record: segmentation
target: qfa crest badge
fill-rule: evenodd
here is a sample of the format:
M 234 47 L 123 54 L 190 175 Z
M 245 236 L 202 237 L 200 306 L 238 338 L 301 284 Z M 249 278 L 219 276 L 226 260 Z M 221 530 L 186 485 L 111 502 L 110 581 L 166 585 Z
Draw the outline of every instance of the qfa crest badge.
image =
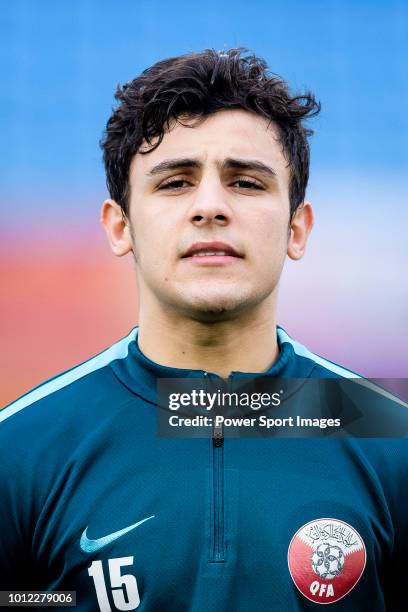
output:
M 288 563 L 291 576 L 298 590 L 307 598 L 313 602 L 323 604 L 334 603 L 346 595 L 354 588 L 364 571 L 366 560 L 366 548 L 363 540 L 358 532 L 350 525 L 338 519 L 324 518 L 312 521 L 301 527 L 295 534 L 290 543 L 288 551 Z

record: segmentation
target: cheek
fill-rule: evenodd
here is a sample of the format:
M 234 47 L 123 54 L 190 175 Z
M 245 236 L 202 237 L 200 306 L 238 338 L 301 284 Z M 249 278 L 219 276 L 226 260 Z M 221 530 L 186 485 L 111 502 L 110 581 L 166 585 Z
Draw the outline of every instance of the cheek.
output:
M 141 271 L 149 275 L 157 276 L 161 276 L 165 275 L 174 256 L 174 231 L 161 221 L 159 215 L 152 218 L 148 218 L 141 216 L 138 219 L 133 225 L 134 229 L 134 242 L 136 258 Z
M 286 220 L 276 215 L 262 217 L 258 222 L 256 230 L 252 234 L 254 243 L 255 253 L 262 253 L 267 255 L 269 260 L 279 262 L 285 257 L 287 246 L 288 236 L 288 232 Z

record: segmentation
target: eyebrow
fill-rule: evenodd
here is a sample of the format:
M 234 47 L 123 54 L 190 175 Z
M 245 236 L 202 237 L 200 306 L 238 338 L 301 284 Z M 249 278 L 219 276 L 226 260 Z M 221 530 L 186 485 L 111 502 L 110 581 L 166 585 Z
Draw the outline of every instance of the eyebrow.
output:
M 176 170 L 182 168 L 201 168 L 202 164 L 198 160 L 190 158 L 180 158 L 178 159 L 171 159 L 165 160 L 150 169 L 150 171 L 146 174 L 149 176 L 153 176 L 158 174 L 162 174 L 170 170 Z
M 255 171 L 272 178 L 277 178 L 277 173 L 273 169 L 264 163 L 258 160 L 248 159 L 226 158 L 222 163 L 218 162 L 216 165 L 222 169 L 235 169 L 243 171 Z M 164 173 L 169 171 L 176 170 L 183 168 L 190 168 L 201 169 L 203 166 L 202 162 L 197 159 L 191 158 L 177 158 L 175 159 L 169 159 L 161 162 L 149 170 L 147 174 L 149 176 L 153 176 Z
M 277 178 L 277 173 L 269 166 L 262 162 L 258 160 L 248 160 L 231 158 L 227 158 L 220 166 L 224 169 L 236 169 L 244 171 L 255 171 L 273 178 Z

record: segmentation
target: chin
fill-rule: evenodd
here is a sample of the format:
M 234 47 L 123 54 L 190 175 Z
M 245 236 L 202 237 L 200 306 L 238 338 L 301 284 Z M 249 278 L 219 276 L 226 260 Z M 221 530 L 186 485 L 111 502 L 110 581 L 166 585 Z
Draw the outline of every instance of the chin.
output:
M 179 307 L 189 316 L 195 320 L 210 321 L 214 321 L 226 320 L 233 317 L 249 307 L 253 306 L 258 301 L 241 289 L 239 293 L 236 290 L 227 294 L 225 292 L 216 292 L 212 295 L 208 292 L 205 294 L 183 296 L 182 303 L 179 302 Z
M 275 284 L 255 285 L 249 282 L 245 283 L 235 280 L 233 282 L 213 283 L 207 281 L 199 283 L 178 283 L 169 288 L 161 285 L 155 293 L 156 297 L 165 308 L 181 314 L 187 318 L 204 322 L 215 322 L 234 319 L 257 308 L 260 304 L 269 299 L 276 288 Z M 167 291 L 163 291 L 164 287 Z

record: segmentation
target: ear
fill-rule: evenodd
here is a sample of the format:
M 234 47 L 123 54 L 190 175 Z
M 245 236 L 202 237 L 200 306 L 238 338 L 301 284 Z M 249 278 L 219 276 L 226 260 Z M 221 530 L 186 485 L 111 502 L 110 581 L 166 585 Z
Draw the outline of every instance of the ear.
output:
M 108 199 L 103 202 L 101 213 L 101 222 L 106 232 L 110 246 L 114 254 L 118 256 L 122 256 L 133 250 L 133 246 L 129 223 L 120 206 L 113 199 Z
M 312 206 L 309 202 L 304 202 L 298 207 L 293 216 L 290 225 L 290 234 L 288 242 L 287 253 L 290 258 L 294 260 L 298 260 L 302 258 L 304 254 L 308 237 L 312 229 L 314 221 L 314 218 Z

